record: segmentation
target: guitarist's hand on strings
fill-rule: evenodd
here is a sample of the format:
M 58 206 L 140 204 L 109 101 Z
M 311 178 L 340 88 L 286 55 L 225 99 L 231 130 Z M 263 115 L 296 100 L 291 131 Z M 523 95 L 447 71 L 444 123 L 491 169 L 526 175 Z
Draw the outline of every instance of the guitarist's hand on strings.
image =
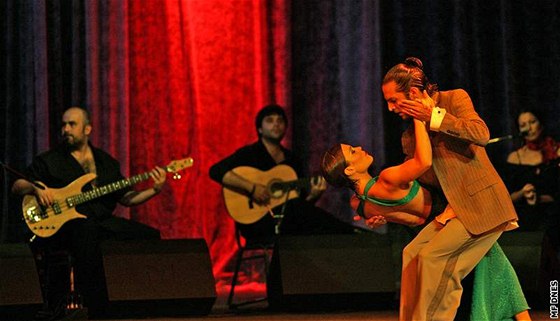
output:
M 154 182 L 153 188 L 156 193 L 159 193 L 163 187 L 166 181 L 166 171 L 162 168 L 158 166 L 156 166 L 149 174 L 152 178 Z
M 133 190 L 128 192 L 118 201 L 123 205 L 128 207 L 138 205 L 143 203 L 155 196 L 160 192 L 166 180 L 166 173 L 164 169 L 157 166 L 149 172 L 149 176 L 151 177 L 154 182 L 153 188 L 148 188 L 141 191 L 137 191 Z
M 40 205 L 45 206 L 49 206 L 53 204 L 54 202 L 54 196 L 52 190 L 47 187 L 46 185 L 41 182 L 37 182 L 37 184 L 39 184 L 45 188 L 41 189 L 37 187 L 32 185 L 33 190 L 33 194 L 35 194 L 38 201 Z
M 270 200 L 270 196 L 268 190 L 264 185 L 255 183 L 253 186 L 253 190 L 250 194 L 250 196 L 257 204 L 261 205 L 265 205 L 269 204 Z

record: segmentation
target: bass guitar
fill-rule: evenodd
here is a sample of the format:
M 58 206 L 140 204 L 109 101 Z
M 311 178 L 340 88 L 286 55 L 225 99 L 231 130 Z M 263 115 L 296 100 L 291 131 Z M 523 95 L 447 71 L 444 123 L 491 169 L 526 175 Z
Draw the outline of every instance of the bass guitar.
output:
M 238 175 L 254 183 L 265 185 L 271 197 L 268 205 L 260 205 L 256 203 L 249 197 L 245 191 L 240 191 L 227 187 L 222 188 L 225 203 L 227 210 L 230 215 L 236 222 L 244 224 L 250 224 L 256 222 L 269 212 L 271 209 L 299 196 L 299 189 L 310 186 L 310 178 L 304 178 L 298 179 L 295 171 L 289 165 L 278 165 L 267 171 L 262 171 L 253 167 L 245 166 L 236 167 L 232 171 Z
M 57 189 L 52 189 L 54 197 L 54 201 L 52 205 L 48 206 L 43 206 L 38 203 L 37 198 L 33 195 L 24 195 L 22 206 L 24 220 L 31 231 L 36 235 L 42 237 L 49 237 L 53 235 L 68 221 L 74 219 L 87 217 L 76 210 L 76 206 L 90 201 L 97 198 L 137 184 L 150 178 L 150 173 L 146 172 L 99 187 L 93 189 L 88 191 L 82 192 L 83 186 L 95 179 L 96 175 L 92 173 L 85 174 L 63 188 Z M 169 173 L 174 173 L 174 179 L 180 178 L 178 171 L 193 165 L 193 159 L 189 157 L 181 160 L 174 160 L 164 167 L 165 171 Z

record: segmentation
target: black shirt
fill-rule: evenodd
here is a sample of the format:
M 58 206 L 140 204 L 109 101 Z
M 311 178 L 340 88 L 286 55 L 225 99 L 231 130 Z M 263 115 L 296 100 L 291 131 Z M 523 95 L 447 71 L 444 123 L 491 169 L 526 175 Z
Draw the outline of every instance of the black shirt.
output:
M 30 179 L 42 182 L 50 188 L 63 188 L 86 173 L 75 158 L 71 155 L 71 151 L 63 144 L 43 153 L 35 157 L 27 170 L 27 174 Z M 120 171 L 120 163 L 107 153 L 102 150 L 90 145 L 96 166 L 96 173 L 95 186 L 100 187 L 115 182 L 124 178 Z M 77 207 L 78 212 L 85 215 L 89 218 L 102 219 L 110 217 L 115 209 L 117 203 L 131 188 L 125 188 L 115 192 L 82 204 Z M 90 190 L 94 187 L 89 183 L 84 186 L 83 191 Z
M 213 165 L 210 169 L 209 176 L 215 181 L 221 184 L 224 175 L 229 171 L 240 166 L 249 166 L 263 171 L 267 171 L 276 166 L 282 164 L 288 165 L 294 169 L 299 177 L 301 176 L 299 164 L 291 151 L 281 146 L 285 156 L 285 160 L 277 164 L 268 152 L 264 144 L 260 140 L 252 144 L 245 146 L 239 149 L 234 153 L 221 161 Z

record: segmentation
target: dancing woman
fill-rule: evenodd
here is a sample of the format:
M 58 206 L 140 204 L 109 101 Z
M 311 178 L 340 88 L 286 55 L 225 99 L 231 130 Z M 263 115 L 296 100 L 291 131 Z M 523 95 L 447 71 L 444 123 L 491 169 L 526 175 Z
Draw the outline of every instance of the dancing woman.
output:
M 349 187 L 356 193 L 351 200 L 351 205 L 359 215 L 364 217 L 369 226 L 377 226 L 389 222 L 413 226 L 422 225 L 432 218 L 443 225 L 454 213 L 450 206 L 443 206 L 441 201 L 415 180 L 432 166 L 432 152 L 428 134 L 424 123 L 414 119 L 416 145 L 414 157 L 399 165 L 386 168 L 374 178 L 368 173 L 368 169 L 375 159 L 360 147 L 343 144 L 337 144 L 323 155 L 322 166 L 323 175 L 330 184 L 340 187 Z M 531 320 L 528 307 L 515 272 L 497 242 L 482 260 L 475 270 L 471 320 L 506 320 L 514 318 L 518 320 Z M 401 306 L 411 306 L 413 302 L 407 302 L 408 291 L 416 291 L 415 280 L 408 280 L 407 284 L 411 284 L 413 288 L 401 289 Z M 501 296 L 507 296 L 507 300 L 495 299 Z M 494 271 L 500 271 L 499 278 Z

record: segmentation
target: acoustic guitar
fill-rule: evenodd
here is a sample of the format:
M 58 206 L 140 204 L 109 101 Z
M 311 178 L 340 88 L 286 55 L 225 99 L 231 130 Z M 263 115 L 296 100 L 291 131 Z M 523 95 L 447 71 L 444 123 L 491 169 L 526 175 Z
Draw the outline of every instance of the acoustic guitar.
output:
M 278 165 L 267 171 L 262 171 L 253 167 L 245 166 L 236 167 L 232 171 L 238 175 L 252 182 L 266 186 L 271 197 L 269 205 L 260 205 L 256 203 L 249 197 L 245 191 L 240 191 L 227 187 L 223 187 L 223 196 L 227 210 L 230 215 L 236 222 L 244 224 L 250 224 L 257 221 L 269 213 L 271 209 L 299 196 L 299 189 L 310 186 L 310 178 L 304 178 L 298 179 L 295 170 L 287 165 Z
M 79 218 L 87 218 L 86 216 L 77 212 L 75 206 L 88 202 L 97 198 L 137 184 L 150 178 L 150 173 L 147 172 L 123 179 L 82 193 L 83 186 L 95 179 L 96 175 L 92 173 L 85 174 L 63 188 L 57 189 L 52 188 L 54 196 L 54 201 L 52 205 L 48 206 L 43 206 L 39 204 L 35 195 L 28 195 L 24 196 L 22 205 L 23 217 L 28 227 L 36 235 L 45 238 L 53 235 L 68 221 Z M 193 159 L 189 157 L 181 160 L 174 160 L 164 167 L 165 171 L 169 173 L 174 173 L 174 178 L 177 179 L 181 177 L 177 172 L 187 167 L 191 167 L 193 163 Z

